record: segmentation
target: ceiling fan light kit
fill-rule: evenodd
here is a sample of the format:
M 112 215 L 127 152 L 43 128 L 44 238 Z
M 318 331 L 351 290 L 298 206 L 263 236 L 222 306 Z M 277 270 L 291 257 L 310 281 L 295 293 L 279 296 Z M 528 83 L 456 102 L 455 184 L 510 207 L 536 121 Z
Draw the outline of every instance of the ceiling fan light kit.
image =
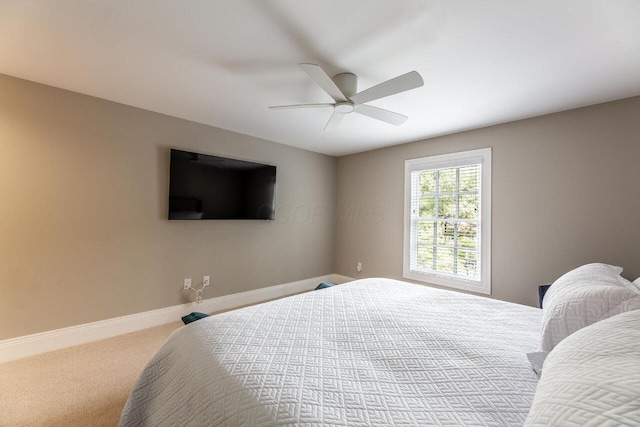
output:
M 407 121 L 407 116 L 383 109 L 363 104 L 365 103 L 423 86 L 423 80 L 418 72 L 413 71 L 384 82 L 358 93 L 357 88 L 357 76 L 352 73 L 339 73 L 331 79 L 320 66 L 313 64 L 300 64 L 300 66 L 318 86 L 324 90 L 335 102 L 331 103 L 322 103 L 273 106 L 268 108 L 275 109 L 308 108 L 320 108 L 333 107 L 334 111 L 324 129 L 324 131 L 337 127 L 345 115 L 354 112 L 397 126 Z
M 354 111 L 354 106 L 353 102 L 347 101 L 343 102 L 337 102 L 334 106 L 334 111 L 338 113 L 346 114 Z

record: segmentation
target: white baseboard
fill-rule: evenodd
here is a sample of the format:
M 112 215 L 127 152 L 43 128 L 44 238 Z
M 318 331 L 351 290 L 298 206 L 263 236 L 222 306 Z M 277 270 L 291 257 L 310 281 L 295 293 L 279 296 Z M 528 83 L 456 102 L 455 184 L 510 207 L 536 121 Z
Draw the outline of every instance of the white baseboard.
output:
M 333 274 L 312 278 L 204 300 L 200 303 L 189 303 L 130 315 L 64 328 L 0 341 L 0 363 L 90 342 L 132 332 L 177 321 L 183 316 L 194 311 L 209 313 L 241 307 L 314 289 L 319 283 L 328 281 L 339 284 L 354 280 L 350 277 Z

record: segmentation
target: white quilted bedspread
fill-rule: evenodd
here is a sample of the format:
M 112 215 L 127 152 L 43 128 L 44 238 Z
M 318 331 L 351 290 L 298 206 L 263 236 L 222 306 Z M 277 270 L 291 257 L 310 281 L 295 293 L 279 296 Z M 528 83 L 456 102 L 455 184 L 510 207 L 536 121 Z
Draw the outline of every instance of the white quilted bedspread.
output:
M 120 426 L 261 426 L 284 425 L 422 426 L 435 425 L 460 426 L 518 426 L 523 424 L 532 402 L 537 381 L 525 354 L 537 348 L 542 313 L 539 309 L 386 279 L 366 279 L 213 316 L 190 324 L 176 331 L 144 370 L 127 402 L 120 421 Z

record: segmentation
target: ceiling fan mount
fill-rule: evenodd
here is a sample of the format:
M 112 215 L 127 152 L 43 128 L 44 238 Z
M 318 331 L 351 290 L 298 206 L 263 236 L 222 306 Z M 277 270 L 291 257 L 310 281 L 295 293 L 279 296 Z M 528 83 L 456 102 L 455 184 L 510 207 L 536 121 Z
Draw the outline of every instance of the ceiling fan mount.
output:
M 331 103 L 287 105 L 268 107 L 272 109 L 310 108 L 323 108 L 332 107 L 334 111 L 324 129 L 325 131 L 338 126 L 345 115 L 354 112 L 397 126 L 405 122 L 408 117 L 394 112 L 371 106 L 364 103 L 423 86 L 423 81 L 419 73 L 413 71 L 384 82 L 358 93 L 357 88 L 357 76 L 352 73 L 340 73 L 331 78 L 317 64 L 299 64 L 312 80 L 326 92 L 335 102 Z

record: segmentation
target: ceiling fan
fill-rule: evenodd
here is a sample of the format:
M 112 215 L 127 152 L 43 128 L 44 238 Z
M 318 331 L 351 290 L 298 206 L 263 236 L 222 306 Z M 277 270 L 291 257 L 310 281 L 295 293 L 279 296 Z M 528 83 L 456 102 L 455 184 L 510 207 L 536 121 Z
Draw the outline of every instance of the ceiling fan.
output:
M 333 114 L 325 126 L 324 131 L 337 127 L 346 114 L 354 112 L 397 126 L 405 122 L 408 117 L 394 112 L 364 104 L 365 103 L 423 86 L 423 80 L 418 72 L 412 71 L 374 86 L 361 92 L 357 93 L 357 76 L 352 73 L 344 73 L 338 74 L 331 79 L 321 67 L 315 64 L 298 64 L 309 76 L 320 87 L 336 102 L 332 103 L 323 103 L 271 106 L 270 109 L 313 108 L 333 108 Z

